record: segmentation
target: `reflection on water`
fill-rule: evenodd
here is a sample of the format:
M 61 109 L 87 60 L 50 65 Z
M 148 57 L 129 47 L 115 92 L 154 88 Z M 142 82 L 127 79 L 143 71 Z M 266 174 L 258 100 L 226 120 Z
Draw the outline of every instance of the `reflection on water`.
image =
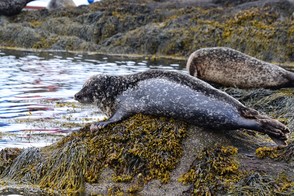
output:
M 77 130 L 85 123 L 99 120 L 104 117 L 94 106 L 82 106 L 73 99 L 73 95 L 80 89 L 84 82 L 90 75 L 102 73 L 117 75 L 138 72 L 153 68 L 164 69 L 178 69 L 182 70 L 184 62 L 170 61 L 165 61 L 151 62 L 139 59 L 117 58 L 101 55 L 81 55 L 53 53 L 40 53 L 0 50 L 0 149 L 7 147 L 21 147 L 42 146 L 50 144 L 71 132 Z

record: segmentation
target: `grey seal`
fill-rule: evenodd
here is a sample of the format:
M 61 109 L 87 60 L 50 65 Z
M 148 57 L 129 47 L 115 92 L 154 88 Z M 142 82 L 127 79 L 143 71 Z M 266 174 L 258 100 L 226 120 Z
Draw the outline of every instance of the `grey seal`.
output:
M 214 47 L 212 48 L 203 48 L 194 52 L 189 56 L 186 67 L 190 74 L 203 80 L 221 85 L 242 88 L 269 88 L 294 87 L 294 76 L 293 72 L 288 71 L 276 65 L 262 61 L 233 49 L 224 47 Z
M 51 10 L 60 9 L 58 8 L 72 7 L 76 7 L 76 5 L 73 0 L 51 0 L 47 6 L 47 9 L 51 11 Z
M 30 2 L 35 1 L 33 0 L 1 0 L 0 3 L 0 15 L 9 16 L 11 16 L 19 14 L 24 7 Z
M 191 124 L 210 129 L 221 129 L 232 130 L 242 128 L 254 130 L 265 133 L 271 137 L 278 145 L 285 145 L 289 131 L 287 127 L 278 121 L 270 118 L 267 116 L 259 114 L 256 110 L 245 107 L 243 104 L 229 95 L 213 87 L 207 83 L 189 75 L 171 71 L 153 70 L 149 70 L 144 72 L 133 74 L 120 76 L 102 75 L 96 75 L 89 78 L 79 92 L 75 94 L 75 99 L 81 103 L 96 104 L 101 111 L 109 117 L 108 120 L 96 123 L 91 126 L 91 130 L 96 130 L 109 124 L 121 121 L 137 113 L 150 115 L 170 117 L 183 120 Z

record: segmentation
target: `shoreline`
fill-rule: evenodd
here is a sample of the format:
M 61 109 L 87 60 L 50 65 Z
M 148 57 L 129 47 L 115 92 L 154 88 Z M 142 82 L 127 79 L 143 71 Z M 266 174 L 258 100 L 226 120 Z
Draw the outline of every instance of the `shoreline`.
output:
M 186 57 L 163 55 L 155 55 L 135 54 L 118 54 L 114 53 L 96 52 L 82 51 L 62 50 L 41 49 L 20 48 L 16 47 L 6 47 L 0 46 L 0 50 L 8 50 L 24 52 L 30 52 L 41 53 L 43 52 L 48 53 L 52 52 L 53 53 L 62 53 L 67 54 L 65 53 L 74 54 L 99 55 L 106 55 L 106 56 L 123 58 L 125 57 L 131 59 L 141 59 L 150 60 L 152 61 L 160 59 L 161 60 L 171 60 L 184 61 L 186 62 L 188 58 Z M 294 62 L 288 62 L 288 61 L 283 63 L 273 62 L 268 62 L 277 65 L 288 70 L 294 71 Z

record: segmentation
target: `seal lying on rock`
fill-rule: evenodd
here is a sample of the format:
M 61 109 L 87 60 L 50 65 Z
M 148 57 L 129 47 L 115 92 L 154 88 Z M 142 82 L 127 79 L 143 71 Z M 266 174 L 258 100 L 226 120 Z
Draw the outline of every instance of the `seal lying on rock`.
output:
M 260 114 L 255 110 L 246 107 L 238 101 L 229 95 L 194 77 L 171 71 L 150 70 L 145 72 L 135 74 L 120 76 L 100 75 L 96 75 L 87 80 L 82 89 L 75 95 L 75 99 L 82 103 L 95 103 L 103 113 L 109 117 L 108 120 L 96 123 L 91 126 L 91 130 L 95 130 L 104 127 L 108 124 L 118 122 L 131 116 L 137 113 L 160 116 L 173 117 L 171 118 L 180 119 L 199 126 L 210 129 L 230 129 L 230 130 L 242 128 L 256 130 L 268 134 L 278 145 L 285 145 L 289 131 L 287 127 L 278 121 Z
M 61 8 L 70 7 L 76 7 L 76 5 L 73 0 L 51 0 L 48 5 L 47 8 L 48 10 L 52 10 Z
M 30 2 L 35 1 L 33 0 L 1 0 L 0 3 L 0 15 L 9 16 L 11 16 L 19 14 L 24 7 Z
M 241 88 L 272 88 L 289 87 L 293 87 L 294 83 L 294 74 L 276 65 L 265 62 L 249 56 L 238 51 L 229 48 L 221 47 L 215 47 L 213 48 L 206 48 L 200 49 L 192 53 L 189 58 L 187 62 L 187 69 L 191 75 L 192 75 L 206 81 L 211 82 L 225 86 L 229 86 Z

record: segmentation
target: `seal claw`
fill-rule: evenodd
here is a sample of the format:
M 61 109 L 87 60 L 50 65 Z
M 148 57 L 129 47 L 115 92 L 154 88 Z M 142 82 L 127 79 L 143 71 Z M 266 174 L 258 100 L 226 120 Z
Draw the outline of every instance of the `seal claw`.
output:
M 90 131 L 92 132 L 100 130 L 98 129 L 103 129 L 105 127 L 109 124 L 107 121 L 102 121 L 101 122 L 93 123 L 90 127 Z

